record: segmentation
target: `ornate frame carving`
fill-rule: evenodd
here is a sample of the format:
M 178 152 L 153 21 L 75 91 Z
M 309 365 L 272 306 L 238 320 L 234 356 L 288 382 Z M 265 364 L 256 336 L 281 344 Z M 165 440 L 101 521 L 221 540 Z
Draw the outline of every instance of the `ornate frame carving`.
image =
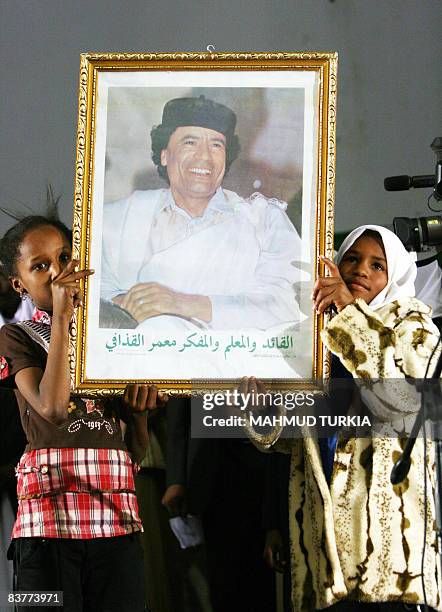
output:
M 319 77 L 319 98 L 317 142 L 318 160 L 314 273 L 323 273 L 323 265 L 318 258 L 321 253 L 331 258 L 333 251 L 333 231 L 335 172 L 336 89 L 337 79 L 337 54 L 324 52 L 234 53 L 199 52 L 195 53 L 86 53 L 81 55 L 80 68 L 78 121 L 73 232 L 73 256 L 80 260 L 80 267 L 89 267 L 92 206 L 92 188 L 94 177 L 93 155 L 95 142 L 97 89 L 97 82 L 101 72 L 126 71 L 245 71 L 315 71 Z M 86 379 L 85 366 L 87 346 L 86 329 L 88 279 L 84 284 L 84 307 L 80 308 L 71 329 L 70 367 L 74 391 L 83 395 L 99 396 L 114 393 L 121 393 L 126 383 L 134 380 Z M 327 379 L 329 374 L 329 358 L 323 348 L 319 335 L 324 323 L 323 317 L 314 316 L 313 335 L 312 378 L 308 380 L 269 380 L 269 388 L 287 389 L 299 388 L 320 389 L 314 381 Z M 233 380 L 176 380 L 172 379 L 153 380 L 158 387 L 171 393 L 199 393 L 204 389 L 224 389 L 233 385 Z

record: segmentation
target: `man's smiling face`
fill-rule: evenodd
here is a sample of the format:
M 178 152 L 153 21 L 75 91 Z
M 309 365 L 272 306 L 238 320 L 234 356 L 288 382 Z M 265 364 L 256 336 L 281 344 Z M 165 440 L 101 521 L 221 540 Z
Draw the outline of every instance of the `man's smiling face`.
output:
M 220 185 L 225 174 L 226 160 L 226 137 L 221 133 L 211 129 L 195 126 L 183 126 L 176 129 L 170 137 L 167 148 L 161 151 L 161 164 L 166 167 L 173 196 L 178 205 L 186 204 L 186 200 L 205 199 L 209 201 Z

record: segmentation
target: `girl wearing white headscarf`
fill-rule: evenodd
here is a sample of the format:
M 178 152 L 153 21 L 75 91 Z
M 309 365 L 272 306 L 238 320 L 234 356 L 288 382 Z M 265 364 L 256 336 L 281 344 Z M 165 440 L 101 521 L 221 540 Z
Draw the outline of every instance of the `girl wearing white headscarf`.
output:
M 394 486 L 390 483 L 390 472 L 402 449 L 399 436 L 347 437 L 341 431 L 336 446 L 331 448 L 332 468 L 328 475 L 322 446 L 314 436 L 298 440 L 277 440 L 275 449 L 292 453 L 289 492 L 292 600 L 294 612 L 328 608 L 342 612 L 369 610 L 417 610 L 424 601 L 421 572 L 422 545 L 425 525 L 427 529 L 424 576 L 426 600 L 431 608 L 441 611 L 440 588 L 441 584 L 434 519 L 434 460 L 431 443 L 427 443 L 427 461 L 425 466 L 423 439 L 418 439 L 412 454 L 412 463 L 408 476 L 402 484 Z M 367 390 L 361 394 L 368 409 L 379 421 L 404 433 L 404 422 L 413 418 L 419 409 L 418 394 L 407 391 L 414 388 L 405 378 L 423 378 L 431 355 L 438 339 L 438 332 L 431 320 L 431 309 L 414 297 L 415 261 L 395 235 L 384 227 L 369 225 L 357 228 L 345 240 L 336 257 L 336 263 L 322 259 L 331 276 L 318 278 L 312 295 L 316 311 L 321 312 L 331 308 L 337 312 L 322 332 L 323 342 L 345 367 Z M 426 511 L 424 505 L 424 473 L 428 480 L 428 495 Z M 354 396 L 347 414 L 361 413 L 356 409 Z M 276 440 L 260 445 L 269 449 Z
M 423 439 L 418 440 L 413 452 L 410 472 L 403 484 L 393 486 L 390 482 L 390 472 L 402 449 L 399 436 L 338 439 L 332 473 L 328 483 L 324 473 L 319 448 L 314 439 L 304 440 L 305 480 L 303 505 L 305 516 L 301 530 L 293 524 L 292 538 L 297 534 L 307 542 L 317 541 L 319 536 L 312 533 L 317 529 L 323 534 L 320 545 L 310 548 L 304 571 L 310 570 L 316 600 L 312 608 L 324 608 L 337 602 L 336 610 L 361 610 L 362 601 L 371 609 L 412 609 L 424 602 L 420 565 L 424 532 L 424 474 L 428 473 L 427 530 L 424 579 L 428 606 L 441 611 L 438 557 L 434 526 L 432 450 L 429 443 L 427 464 L 425 469 Z M 414 282 L 416 275 L 415 254 L 408 253 L 396 235 L 381 226 L 370 225 L 357 228 L 347 237 L 339 250 L 334 264 L 324 258 L 324 263 L 331 276 L 319 278 L 313 292 L 314 305 L 321 313 L 330 306 L 337 311 L 322 333 L 323 342 L 355 378 L 370 379 L 361 395 L 373 416 L 401 431 L 406 420 L 413 419 L 419 408 L 418 396 L 405 378 L 423 378 L 431 355 L 438 339 L 438 332 L 431 320 L 431 309 L 414 297 Z M 305 583 L 306 574 L 301 571 L 295 581 L 298 587 Z M 295 609 L 302 609 L 300 596 Z M 377 378 L 383 384 L 374 384 Z
M 417 271 L 416 266 L 416 253 L 407 251 L 398 237 L 391 231 L 381 226 L 375 225 L 363 225 L 353 230 L 344 240 L 336 256 L 335 261 L 339 266 L 345 254 L 356 241 L 364 234 L 378 234 L 382 240 L 383 248 L 386 257 L 387 263 L 388 278 L 386 287 L 370 302 L 370 308 L 376 310 L 387 303 L 392 302 L 400 298 L 414 297 L 415 293 L 414 283 Z

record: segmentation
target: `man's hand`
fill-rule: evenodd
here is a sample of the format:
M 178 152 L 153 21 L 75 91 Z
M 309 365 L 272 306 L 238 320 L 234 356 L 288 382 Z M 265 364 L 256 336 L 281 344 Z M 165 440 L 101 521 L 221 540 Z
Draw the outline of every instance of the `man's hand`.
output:
M 318 277 L 313 289 L 312 298 L 316 312 L 319 314 L 323 313 L 329 306 L 333 304 L 339 312 L 348 305 L 354 302 L 354 298 L 341 276 L 338 266 L 329 259 L 325 257 L 320 257 L 330 273 L 330 276 L 324 277 Z
M 284 551 L 284 547 L 281 532 L 277 529 L 273 529 L 268 531 L 267 530 L 263 556 L 264 560 L 269 568 L 281 573 L 283 573 L 286 566 L 286 561 Z
M 186 491 L 184 485 L 178 484 L 174 484 L 169 486 L 166 490 L 161 502 L 163 506 L 165 506 L 171 516 L 183 516 L 186 514 L 185 495 Z
M 125 389 L 123 400 L 124 404 L 132 415 L 143 414 L 162 406 L 168 401 L 168 395 L 158 390 L 155 385 L 133 384 L 128 384 Z
M 193 295 L 177 292 L 165 286 L 158 283 L 140 283 L 135 285 L 124 295 L 117 296 L 114 300 L 120 307 L 128 311 L 134 319 L 140 323 L 149 318 L 161 315 L 173 315 L 182 317 L 188 319 L 197 318 L 209 323 L 212 318 L 212 312 L 210 299 L 206 296 Z

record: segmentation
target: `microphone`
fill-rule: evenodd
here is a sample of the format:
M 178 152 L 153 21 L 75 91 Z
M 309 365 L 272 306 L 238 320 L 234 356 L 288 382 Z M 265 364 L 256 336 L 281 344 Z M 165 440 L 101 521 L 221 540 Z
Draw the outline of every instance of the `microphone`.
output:
M 397 191 L 408 190 L 411 188 L 423 188 L 434 187 L 436 184 L 436 175 L 421 175 L 415 176 L 402 175 L 389 177 L 384 179 L 384 188 L 388 191 Z
M 384 188 L 388 191 L 397 191 L 408 190 L 411 188 L 427 188 L 434 187 L 433 195 L 436 200 L 442 201 L 442 137 L 436 137 L 431 144 L 431 148 L 436 156 L 436 166 L 434 175 L 424 175 L 412 176 L 404 175 L 388 177 L 384 179 Z
M 403 454 L 396 462 L 393 467 L 391 471 L 390 478 L 390 482 L 394 485 L 400 484 L 406 477 L 409 471 L 411 463 L 411 456 L 404 457 Z M 412 439 L 415 441 L 415 438 Z

